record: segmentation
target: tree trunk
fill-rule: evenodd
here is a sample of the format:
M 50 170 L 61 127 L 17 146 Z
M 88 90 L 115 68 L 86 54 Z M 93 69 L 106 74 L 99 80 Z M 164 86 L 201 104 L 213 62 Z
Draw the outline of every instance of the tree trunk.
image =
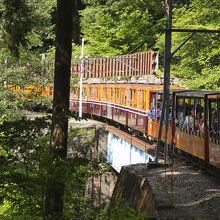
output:
M 74 28 L 73 33 L 73 37 L 74 43 L 78 44 L 78 46 L 81 42 L 80 37 L 80 29 L 81 31 L 80 22 L 80 16 L 78 11 L 81 10 L 82 10 L 86 7 L 85 6 L 82 1 L 83 0 L 75 0 L 74 3 L 75 4 L 74 7 L 73 22 Z
M 73 24 L 72 26 L 73 4 L 73 0 L 57 0 L 57 9 L 56 32 L 56 44 L 55 65 L 54 88 L 53 102 L 52 121 L 51 139 L 50 146 L 50 153 L 53 166 L 49 169 L 48 180 L 45 204 L 45 214 L 47 218 L 52 219 L 62 219 L 63 213 L 63 199 L 65 184 L 65 170 L 62 169 L 62 163 L 65 159 L 67 155 L 68 122 L 69 103 L 70 81 L 71 54 L 72 52 L 72 32 Z

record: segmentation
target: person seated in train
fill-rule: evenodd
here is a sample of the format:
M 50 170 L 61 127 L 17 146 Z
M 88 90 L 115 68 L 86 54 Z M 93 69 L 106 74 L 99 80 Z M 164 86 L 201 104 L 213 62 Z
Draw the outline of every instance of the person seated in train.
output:
M 147 112 L 148 118 L 151 118 L 149 119 L 153 120 L 152 107 L 150 105 L 149 108 Z
M 152 120 L 155 121 L 156 119 L 156 112 L 155 108 L 152 108 Z
M 196 124 L 196 130 L 198 130 L 201 137 L 202 137 L 204 130 L 204 112 L 202 112 L 201 115 L 200 120 L 199 118 Z
M 175 121 L 177 128 L 178 126 L 181 131 L 184 123 L 184 115 L 182 111 L 180 112 L 178 112 L 177 115 L 177 119 Z
M 171 109 L 170 107 L 169 116 L 169 124 L 171 127 L 171 123 L 172 119 L 171 121 L 172 117 Z
M 192 110 L 190 115 L 185 117 L 185 120 L 182 128 L 183 130 L 186 129 L 188 133 L 190 130 L 193 134 L 194 130 L 195 115 L 195 112 L 196 111 Z
M 159 122 L 161 114 L 161 110 L 159 106 L 159 104 L 156 111 L 156 116 L 157 122 Z

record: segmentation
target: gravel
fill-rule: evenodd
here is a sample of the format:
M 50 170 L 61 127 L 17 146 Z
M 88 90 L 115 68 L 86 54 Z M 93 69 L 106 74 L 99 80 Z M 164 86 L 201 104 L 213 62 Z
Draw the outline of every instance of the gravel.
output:
M 164 208 L 159 206 L 158 209 L 155 213 L 153 219 L 207 219 L 220 220 L 220 181 L 217 176 L 208 174 L 201 170 L 185 163 L 177 160 L 176 159 L 174 163 L 173 182 L 173 189 L 171 193 L 171 177 L 172 171 L 171 167 L 164 168 L 151 169 L 147 171 L 147 178 L 150 178 L 156 175 L 157 177 L 167 194 L 167 200 L 169 204 Z M 160 192 L 154 190 L 154 194 L 160 194 Z

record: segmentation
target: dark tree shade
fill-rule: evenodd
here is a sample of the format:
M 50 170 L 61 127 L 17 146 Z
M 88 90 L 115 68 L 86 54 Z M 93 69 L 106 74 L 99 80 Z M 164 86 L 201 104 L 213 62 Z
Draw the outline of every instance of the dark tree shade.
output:
M 46 198 L 46 216 L 52 217 L 54 219 L 58 219 L 62 218 L 63 212 L 63 197 L 65 184 L 63 175 L 64 171 L 60 172 L 60 168 L 63 160 L 65 159 L 67 154 L 68 122 L 69 101 L 70 79 L 71 54 L 72 48 L 71 44 L 72 42 L 72 19 L 74 4 L 73 0 L 57 0 L 57 9 L 56 32 L 56 44 L 55 67 L 54 90 L 53 103 L 52 124 L 51 141 L 50 152 L 54 167 L 49 173 L 48 188 Z
M 19 49 L 20 45 L 24 46 L 27 44 L 27 40 L 25 38 L 28 32 L 30 32 L 32 27 L 32 10 L 30 6 L 25 0 L 3 0 L 1 4 L 2 4 L 2 8 L 0 10 L 1 27 L 3 31 L 3 37 L 5 42 L 7 46 L 11 52 L 15 57 L 19 57 Z

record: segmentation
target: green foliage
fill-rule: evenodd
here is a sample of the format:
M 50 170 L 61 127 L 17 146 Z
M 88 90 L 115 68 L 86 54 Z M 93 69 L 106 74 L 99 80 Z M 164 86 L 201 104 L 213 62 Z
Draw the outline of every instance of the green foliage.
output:
M 2 22 L 2 31 L 1 29 L 2 36 L 9 49 L 15 57 L 19 57 L 19 47 L 20 45 L 24 46 L 27 44 L 27 40 L 25 38 L 26 34 L 31 31 L 32 24 L 31 19 L 32 21 L 32 10 L 29 4 L 24 0 L 3 0 L 0 4 L 0 18 Z M 3 43 L 2 41 L 1 44 Z
M 0 198 L 4 198 L 1 202 L 3 206 L 8 205 L 8 209 L 5 209 L 4 215 L 15 216 L 19 215 L 42 216 L 44 206 L 42 198 L 44 197 L 45 191 L 45 183 L 47 176 L 47 169 L 49 152 L 48 137 L 47 132 L 44 130 L 49 128 L 49 124 L 45 118 L 37 118 L 34 120 L 30 120 L 24 117 L 19 118 L 18 114 L 1 120 L 0 127 L 0 164 L 1 162 L 0 170 Z
M 88 200 L 85 195 L 85 189 L 86 181 L 88 174 L 88 168 L 89 164 L 88 160 L 81 158 L 77 158 L 77 157 L 73 159 L 72 158 L 68 158 L 65 162 L 66 166 L 65 167 L 66 171 L 67 169 L 65 182 L 66 182 L 65 192 L 64 199 L 64 214 L 67 219 L 76 219 L 84 214 L 86 207 L 88 207 L 87 200 Z
M 117 201 L 113 204 L 111 204 L 111 206 L 109 210 L 108 211 L 108 215 L 104 217 L 103 217 L 100 219 L 107 220 L 128 220 L 126 219 L 133 220 L 140 220 L 147 219 L 148 216 L 146 212 L 140 213 L 142 212 L 136 211 L 133 209 L 128 207 L 125 201 L 121 199 L 122 200 Z
M 220 71 L 219 67 L 220 59 L 219 34 L 197 33 L 176 53 L 172 59 L 171 68 L 171 74 L 185 80 L 186 86 L 191 89 L 204 90 L 220 91 Z M 220 6 L 218 1 L 202 0 L 201 1 L 193 0 L 189 10 L 185 7 L 175 10 L 173 18 L 173 28 L 188 29 L 204 29 L 217 30 L 219 29 L 220 15 Z M 191 34 L 189 33 L 172 33 L 172 52 Z M 160 49 L 160 53 L 163 54 L 164 42 L 164 35 L 158 37 L 157 45 Z
M 55 181 L 65 181 L 64 208 L 64 215 L 66 219 L 76 219 L 85 216 L 89 213 L 97 213 L 102 208 L 94 208 L 90 200 L 85 197 L 85 187 L 87 176 L 100 174 L 106 170 L 99 167 L 95 162 L 90 162 L 86 159 L 76 157 L 63 159 L 52 160 L 49 154 L 49 137 L 51 116 L 32 119 L 28 119 L 24 116 L 14 115 L 8 115 L 0 119 L 0 208 L 0 218 L 15 219 L 42 219 L 44 215 L 45 197 L 47 183 L 48 179 Z M 82 129 L 72 130 L 69 137 L 81 135 L 85 132 Z
M 44 74 L 47 63 L 42 66 L 41 59 L 41 53 L 47 52 L 45 63 L 54 60 L 54 54 L 56 0 L 42 0 L 38 1 L 22 0 L 1 0 L 0 5 L 0 112 L 1 117 L 0 124 L 0 218 L 15 219 L 41 219 L 44 213 L 45 186 L 51 171 L 58 162 L 59 167 L 52 178 L 57 179 L 64 178 L 66 185 L 64 200 L 64 214 L 67 219 L 77 218 L 88 219 L 145 219 L 146 215 L 137 212 L 127 207 L 125 202 L 120 201 L 113 206 L 108 216 L 103 206 L 94 208 L 91 201 L 83 195 L 87 176 L 99 174 L 106 171 L 100 169 L 99 165 L 81 158 L 76 158 L 52 162 L 49 157 L 49 138 L 47 134 L 50 128 L 50 118 L 38 118 L 31 120 L 17 115 L 12 117 L 9 113 L 25 107 L 50 102 L 34 92 L 27 97 L 24 90 L 20 93 L 13 93 L 8 89 L 4 87 L 4 83 L 22 86 L 33 85 L 47 85 L 53 82 L 50 76 Z M 84 54 L 94 56 L 110 56 L 128 53 L 141 44 L 140 51 L 159 48 L 160 54 L 164 52 L 164 37 L 163 30 L 166 26 L 165 9 L 162 1 L 153 0 L 149 1 L 143 0 L 83 0 L 87 8 L 80 11 L 82 32 L 86 42 Z M 176 53 L 172 59 L 171 74 L 185 80 L 187 87 L 191 89 L 213 90 L 220 91 L 220 57 L 219 34 L 211 34 L 197 33 L 191 40 Z M 173 28 L 201 29 L 219 29 L 220 17 L 220 6 L 217 0 L 193 0 L 190 9 L 182 8 L 174 9 Z M 189 33 L 172 33 L 172 51 L 178 47 L 189 35 Z M 73 55 L 78 57 L 81 52 L 81 47 L 73 42 Z M 82 131 L 74 131 L 69 137 L 80 135 Z M 4 64 L 5 57 L 9 58 L 7 68 Z M 69 117 L 78 118 L 76 114 L 70 114 Z M 160 72 L 163 72 L 161 64 Z
M 38 54 L 44 52 L 54 43 L 55 39 L 54 16 L 54 12 L 56 5 L 56 0 L 50 0 L 52 1 L 44 0 L 37 1 L 23 0 L 4 0 L 0 2 L 0 20 L 2 25 L 0 27 L 0 57 L 4 56 L 3 58 L 7 57 L 11 59 L 14 58 L 18 61 L 18 58 L 24 60 L 31 55 L 31 56 L 37 52 Z
M 138 48 L 139 51 L 154 49 L 159 49 L 161 56 L 164 52 L 164 33 L 163 29 L 167 27 L 167 16 L 165 12 L 165 7 L 162 2 L 154 1 L 146 1 L 138 0 L 132 1 L 96 0 L 83 0 L 87 5 L 86 9 L 81 12 L 82 20 L 81 18 L 82 32 L 86 42 L 84 51 L 86 55 L 97 56 L 110 56 L 127 53 L 131 51 L 143 42 L 143 45 Z M 187 87 L 191 89 L 204 90 L 220 90 L 219 67 L 220 59 L 219 38 L 219 34 L 213 34 L 197 33 L 193 38 L 176 53 L 172 59 L 171 74 L 184 80 Z M 220 19 L 220 6 L 217 0 L 192 0 L 189 10 L 185 7 L 177 8 L 173 8 L 173 28 L 188 29 L 205 29 L 218 30 Z M 172 52 L 191 34 L 189 33 L 172 33 Z M 73 51 L 74 57 L 81 53 L 81 46 L 76 46 Z M 160 58 L 160 68 L 159 72 L 163 74 L 163 60 Z
M 82 32 L 84 35 L 90 55 L 103 56 L 108 56 L 127 53 L 133 49 L 139 44 L 145 41 L 145 43 L 140 50 L 145 50 L 150 49 L 154 46 L 156 38 L 155 39 L 155 34 L 161 31 L 162 26 L 156 23 L 164 16 L 164 11 L 162 3 L 158 3 L 158 1 L 142 1 L 144 0 L 126 1 L 122 0 L 118 1 L 109 0 L 107 1 L 86 1 L 89 5 L 81 12 L 82 18 L 81 22 L 82 28 Z

